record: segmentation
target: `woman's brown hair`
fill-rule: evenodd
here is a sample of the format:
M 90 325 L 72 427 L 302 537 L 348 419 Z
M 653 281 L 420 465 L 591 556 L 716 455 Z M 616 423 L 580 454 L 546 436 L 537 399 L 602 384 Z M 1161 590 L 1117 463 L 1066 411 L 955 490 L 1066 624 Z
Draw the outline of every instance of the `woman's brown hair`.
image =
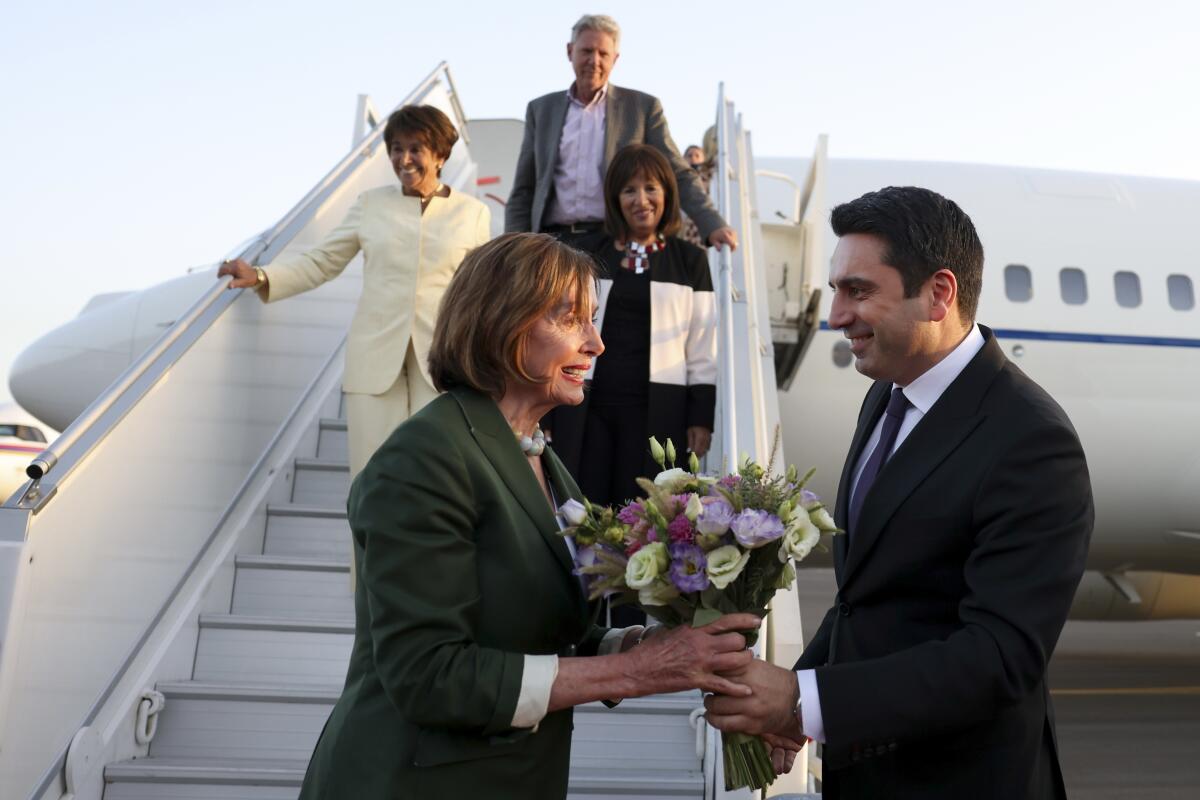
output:
M 386 148 L 390 151 L 393 139 L 399 135 L 406 135 L 414 137 L 423 142 L 441 162 L 447 160 L 459 136 L 452 122 L 441 110 L 431 105 L 405 105 L 393 112 L 389 117 L 383 133 L 383 140 Z
M 593 257 L 561 243 L 547 234 L 511 233 L 500 236 L 470 251 L 455 274 L 443 296 L 436 323 L 428 362 L 431 379 L 440 392 L 458 386 L 472 387 L 499 400 L 509 379 L 536 383 L 542 380 L 528 374 L 525 367 L 525 344 L 528 334 L 538 319 L 551 313 L 566 292 L 574 297 L 574 313 L 582 318 L 592 313 L 590 303 L 598 272 Z
M 681 227 L 678 185 L 670 163 L 660 151 L 650 145 L 636 144 L 625 147 L 615 155 L 606 174 L 604 186 L 605 210 L 605 228 L 610 235 L 619 241 L 626 241 L 631 234 L 620 207 L 620 193 L 627 183 L 637 176 L 656 181 L 663 187 L 663 213 L 657 228 L 659 233 L 666 236 L 676 233 Z

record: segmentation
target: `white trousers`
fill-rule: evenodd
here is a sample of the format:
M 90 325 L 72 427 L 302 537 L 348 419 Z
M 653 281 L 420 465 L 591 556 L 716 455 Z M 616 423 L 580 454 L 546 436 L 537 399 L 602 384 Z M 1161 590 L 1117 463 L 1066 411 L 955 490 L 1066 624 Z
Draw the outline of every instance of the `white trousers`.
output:
M 348 434 L 348 453 L 351 481 L 358 475 L 375 452 L 401 423 L 437 396 L 436 390 L 425 379 L 419 367 L 416 354 L 410 341 L 402 368 L 393 385 L 382 394 L 346 393 L 345 400 Z M 350 584 L 352 593 L 356 587 L 356 571 L 353 542 L 350 542 Z
M 410 341 L 402 368 L 394 383 L 383 394 L 346 393 L 345 399 L 348 433 L 348 452 L 351 481 L 363 469 L 372 455 L 401 423 L 437 396 L 436 390 L 425 379 L 419 367 L 416 354 Z

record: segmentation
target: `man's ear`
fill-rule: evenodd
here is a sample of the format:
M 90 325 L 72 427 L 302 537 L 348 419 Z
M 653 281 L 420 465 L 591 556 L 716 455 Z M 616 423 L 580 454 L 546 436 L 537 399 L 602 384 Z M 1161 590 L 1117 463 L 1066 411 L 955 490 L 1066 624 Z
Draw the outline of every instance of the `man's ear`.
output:
M 957 292 L 957 281 L 955 275 L 949 269 L 941 269 L 932 275 L 927 283 L 929 294 L 929 310 L 930 320 L 934 322 L 942 322 L 956 308 Z
M 566 46 L 566 50 L 568 58 L 568 61 L 572 61 L 573 55 L 573 42 L 568 42 Z

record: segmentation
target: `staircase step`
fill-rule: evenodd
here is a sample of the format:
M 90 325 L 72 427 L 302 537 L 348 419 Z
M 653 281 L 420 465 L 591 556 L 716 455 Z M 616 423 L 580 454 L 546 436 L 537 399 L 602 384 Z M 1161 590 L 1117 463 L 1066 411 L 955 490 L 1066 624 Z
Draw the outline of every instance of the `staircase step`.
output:
M 163 713 L 150 753 L 152 757 L 254 758 L 259 759 L 308 758 L 342 686 L 331 682 L 306 685 L 231 683 L 199 680 L 161 683 L 156 688 L 165 695 L 168 710 Z M 660 772 L 686 772 L 699 768 L 695 753 L 695 736 L 686 718 L 702 702 L 698 693 L 628 699 L 612 710 L 596 702 L 578 707 L 575 714 L 576 767 L 599 769 L 616 762 L 633 769 Z
M 331 507 L 295 504 L 268 505 L 266 533 L 264 552 L 269 555 L 318 558 L 333 560 L 349 560 L 351 552 L 351 538 L 344 501 L 340 507 Z
M 353 617 L 354 603 L 350 585 L 348 561 L 267 555 L 243 555 L 237 557 L 232 612 L 238 615 L 274 615 L 300 618 L 313 617 Z
M 217 760 L 193 758 L 148 758 L 110 764 L 105 768 L 106 800 L 231 800 L 295 800 L 304 775 L 307 762 L 295 760 Z M 610 798 L 682 797 L 703 798 L 703 776 L 699 772 L 670 775 L 647 773 L 620 765 L 609 764 L 603 769 L 571 769 L 568 799 L 606 800 Z
M 348 461 L 348 443 L 347 424 L 345 419 L 335 418 L 324 418 L 320 420 L 317 454 L 319 458 L 326 459 Z
M 350 486 L 349 467 L 347 460 L 331 460 L 320 458 L 296 458 L 295 463 L 295 471 L 292 496 L 292 502 L 299 504 L 337 508 L 345 508 Z
M 344 680 L 353 639 L 353 621 L 348 618 L 321 618 L 299 619 L 282 616 L 209 615 L 200 616 L 200 629 L 193 675 L 196 680 L 235 683 L 251 682 L 314 685 L 340 684 Z
M 217 760 L 197 758 L 146 758 L 109 764 L 105 769 L 105 800 L 296 800 L 308 760 Z

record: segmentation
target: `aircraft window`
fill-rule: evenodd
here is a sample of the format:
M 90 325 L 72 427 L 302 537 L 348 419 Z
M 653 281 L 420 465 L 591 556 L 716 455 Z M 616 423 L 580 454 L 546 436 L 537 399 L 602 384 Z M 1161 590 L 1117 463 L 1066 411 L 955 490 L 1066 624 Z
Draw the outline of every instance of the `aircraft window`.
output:
M 12 437 L 25 441 L 40 443 L 46 443 L 45 437 L 40 430 L 35 427 L 17 424 L 0 424 L 0 436 Z
M 1114 286 L 1117 302 L 1121 307 L 1131 308 L 1139 306 L 1142 301 L 1139 276 L 1135 273 L 1128 271 L 1119 271 L 1114 274 Z
M 47 441 L 43 433 L 37 428 L 29 426 L 17 426 L 17 436 L 23 440 L 40 443 L 44 443 Z
M 1184 311 L 1193 309 L 1195 305 L 1195 298 L 1193 286 L 1190 277 L 1180 274 L 1168 275 L 1167 282 L 1169 303 L 1173 309 Z
M 1060 270 L 1060 287 L 1063 301 L 1068 304 L 1077 305 L 1084 304 L 1087 300 L 1087 292 L 1086 275 L 1080 268 L 1068 267 Z
M 1027 266 L 1016 264 L 1010 264 L 1005 267 L 1004 275 L 1006 295 L 1009 300 L 1015 302 L 1028 302 L 1032 297 L 1032 283 L 1031 272 Z

